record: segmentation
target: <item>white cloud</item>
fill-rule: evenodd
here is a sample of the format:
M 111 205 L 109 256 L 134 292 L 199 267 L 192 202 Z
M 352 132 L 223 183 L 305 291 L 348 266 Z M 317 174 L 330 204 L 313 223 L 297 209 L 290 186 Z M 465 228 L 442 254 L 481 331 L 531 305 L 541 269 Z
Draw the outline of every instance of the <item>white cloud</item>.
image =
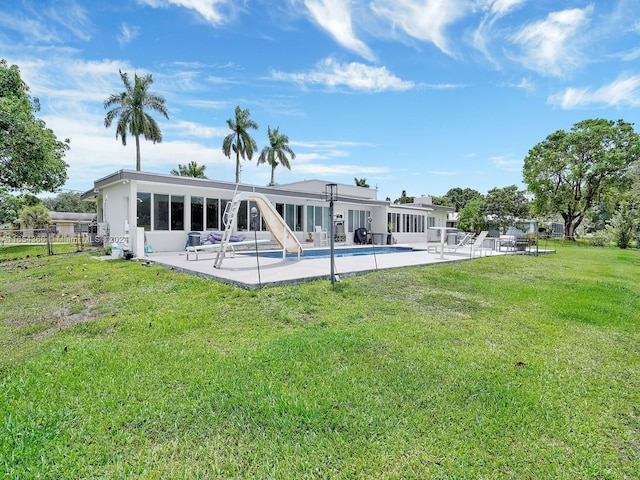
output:
M 321 85 L 332 87 L 345 86 L 353 90 L 376 92 L 391 90 L 408 91 L 416 86 L 413 82 L 403 80 L 390 73 L 385 67 L 373 67 L 358 63 L 339 63 L 330 57 L 318 63 L 313 71 L 306 73 L 289 73 L 274 71 L 271 75 L 272 79 L 289 81 L 300 84 Z
M 212 127 L 187 121 L 179 121 L 170 123 L 162 130 L 169 131 L 174 131 L 177 136 L 181 137 L 183 136 L 208 139 L 215 138 L 221 138 L 225 136 L 230 132 L 228 127 Z
M 578 47 L 578 34 L 583 31 L 590 20 L 593 6 L 589 6 L 583 9 L 572 9 L 549 13 L 545 20 L 533 23 L 524 27 L 517 33 L 510 38 L 522 47 L 523 55 L 520 60 L 528 68 L 543 74 L 561 77 L 567 76 L 569 72 L 580 65 L 585 60 Z
M 3 3 L 3 10 L 0 14 L 0 27 L 15 31 L 20 33 L 34 42 L 46 44 L 63 42 L 66 37 L 72 36 L 81 40 L 86 41 L 90 39 L 92 27 L 85 9 L 73 1 L 67 1 L 49 8 L 42 8 L 41 4 L 36 7 L 24 2 L 24 12 L 10 12 Z
M 525 4 L 528 0 L 495 0 L 491 2 L 490 8 L 492 13 L 498 16 L 503 16 L 512 11 Z
M 522 160 L 513 160 L 506 158 L 502 156 L 495 156 L 490 158 L 493 165 L 502 170 L 514 172 L 518 172 L 522 170 Z
M 324 29 L 341 45 L 368 60 L 373 60 L 374 56 L 368 46 L 357 37 L 353 29 L 352 20 L 352 13 L 350 9 L 350 2 L 342 0 L 304 0 L 304 3 L 311 17 L 320 27 Z
M 139 28 L 135 26 L 130 26 L 125 23 L 121 24 L 121 31 L 118 37 L 118 43 L 123 46 L 129 43 L 133 40 L 138 37 L 139 33 Z
M 194 11 L 207 22 L 215 26 L 219 26 L 229 21 L 232 18 L 238 4 L 239 3 L 232 0 L 138 0 L 139 3 L 155 8 L 166 8 L 172 5 Z
M 371 4 L 371 9 L 374 14 L 391 25 L 394 31 L 399 31 L 417 40 L 430 42 L 447 55 L 453 56 L 453 50 L 445 33 L 446 28 L 467 14 L 469 5 L 466 0 L 425 0 L 418 2 L 414 0 L 374 0 Z
M 451 176 L 458 175 L 454 172 L 448 171 L 435 171 L 431 170 L 433 171 L 427 171 L 426 173 L 430 175 L 441 176 Z
M 608 107 L 617 106 L 627 106 L 636 107 L 640 106 L 640 75 L 634 76 L 621 76 L 613 82 L 594 90 L 587 88 L 569 88 L 562 92 L 548 97 L 548 103 L 566 109 L 578 108 L 593 105 L 599 105 Z

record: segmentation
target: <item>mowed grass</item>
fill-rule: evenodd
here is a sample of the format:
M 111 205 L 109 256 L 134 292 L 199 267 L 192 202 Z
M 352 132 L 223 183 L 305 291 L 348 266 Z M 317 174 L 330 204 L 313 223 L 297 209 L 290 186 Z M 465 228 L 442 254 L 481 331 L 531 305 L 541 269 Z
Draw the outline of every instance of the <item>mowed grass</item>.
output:
M 281 478 L 432 478 L 613 479 L 640 478 L 640 252 L 564 245 L 555 254 L 537 257 L 490 257 L 462 263 L 385 271 L 349 278 L 333 287 L 326 280 L 298 286 L 246 291 L 162 268 L 124 261 L 99 262 L 86 254 L 42 258 L 0 249 L 0 448 L 0 473 L 8 478 Z

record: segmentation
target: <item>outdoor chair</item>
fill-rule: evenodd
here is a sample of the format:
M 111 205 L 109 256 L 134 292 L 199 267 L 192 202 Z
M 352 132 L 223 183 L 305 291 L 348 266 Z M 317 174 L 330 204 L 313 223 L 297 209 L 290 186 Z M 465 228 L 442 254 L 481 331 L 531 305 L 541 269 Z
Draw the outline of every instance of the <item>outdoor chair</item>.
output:
M 476 237 L 471 245 L 470 244 L 471 248 L 470 256 L 474 258 L 476 251 L 480 251 L 480 255 L 481 257 L 484 249 L 483 244 L 488 234 L 488 231 L 483 231 L 477 236 L 479 237 Z
M 313 235 L 314 243 L 314 245 L 323 246 L 327 246 L 328 244 L 328 237 L 327 232 L 323 230 L 321 226 L 315 226 L 315 231 Z
M 449 244 L 448 243 L 447 248 L 450 254 L 452 250 L 457 251 L 459 248 L 468 247 L 473 238 L 473 234 L 469 233 L 467 233 L 458 243 L 454 244 Z

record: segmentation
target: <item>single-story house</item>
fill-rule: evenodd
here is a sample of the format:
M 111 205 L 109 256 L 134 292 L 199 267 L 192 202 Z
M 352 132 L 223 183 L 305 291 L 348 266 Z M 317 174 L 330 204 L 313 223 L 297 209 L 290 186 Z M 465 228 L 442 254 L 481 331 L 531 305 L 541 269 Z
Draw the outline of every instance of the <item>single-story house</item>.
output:
M 96 219 L 96 213 L 59 212 L 51 211 L 50 210 L 49 215 L 51 221 L 51 225 L 54 226 L 58 235 L 67 236 L 71 236 L 80 233 L 87 233 L 87 225 Z
M 176 251 L 184 249 L 189 232 L 206 232 L 223 230 L 225 208 L 237 192 L 255 192 L 265 195 L 302 244 L 318 227 L 324 231 L 330 231 L 330 221 L 334 222 L 335 231 L 344 230 L 343 244 L 353 244 L 355 230 L 364 227 L 374 234 L 373 238 L 376 243 L 386 243 L 388 225 L 392 224 L 392 234 L 398 243 L 415 243 L 439 240 L 439 232 L 428 227 L 445 226 L 450 208 L 423 204 L 394 205 L 377 199 L 377 190 L 345 184 L 337 184 L 337 198 L 334 204 L 334 218 L 330 219 L 326 191 L 329 181 L 309 180 L 270 187 L 128 170 L 120 170 L 94 182 L 94 188 L 83 195 L 84 199 L 96 200 L 98 208 L 97 214 L 98 228 L 105 243 L 126 241 L 131 234 L 137 237 L 143 228 L 146 243 L 156 251 Z M 251 210 L 254 201 L 243 201 L 236 217 L 233 229 L 236 234 L 255 230 L 258 239 L 270 239 L 271 236 L 258 215 L 256 229 L 252 228 Z M 141 244 L 138 237 L 133 243 Z

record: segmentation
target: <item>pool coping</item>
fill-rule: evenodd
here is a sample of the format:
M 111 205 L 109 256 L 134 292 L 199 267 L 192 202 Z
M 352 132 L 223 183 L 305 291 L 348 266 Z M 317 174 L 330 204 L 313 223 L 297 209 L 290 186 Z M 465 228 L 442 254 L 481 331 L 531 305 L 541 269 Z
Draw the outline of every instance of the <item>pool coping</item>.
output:
M 330 258 L 304 258 L 292 260 L 277 259 L 261 257 L 257 260 L 255 255 L 236 255 L 225 258 L 220 268 L 213 268 L 215 253 L 202 255 L 198 260 L 186 260 L 186 252 L 162 252 L 147 255 L 143 260 L 161 265 L 174 270 L 203 278 L 219 281 L 240 288 L 252 290 L 260 288 L 302 284 L 309 281 L 330 280 Z M 414 250 L 410 252 L 387 253 L 378 255 L 354 255 L 334 258 L 336 273 L 339 279 L 389 269 L 464 261 L 472 259 L 469 251 L 445 252 L 443 256 L 427 249 L 431 245 L 423 244 L 398 244 L 397 247 L 410 247 Z M 491 256 L 508 254 L 508 252 L 491 251 Z

